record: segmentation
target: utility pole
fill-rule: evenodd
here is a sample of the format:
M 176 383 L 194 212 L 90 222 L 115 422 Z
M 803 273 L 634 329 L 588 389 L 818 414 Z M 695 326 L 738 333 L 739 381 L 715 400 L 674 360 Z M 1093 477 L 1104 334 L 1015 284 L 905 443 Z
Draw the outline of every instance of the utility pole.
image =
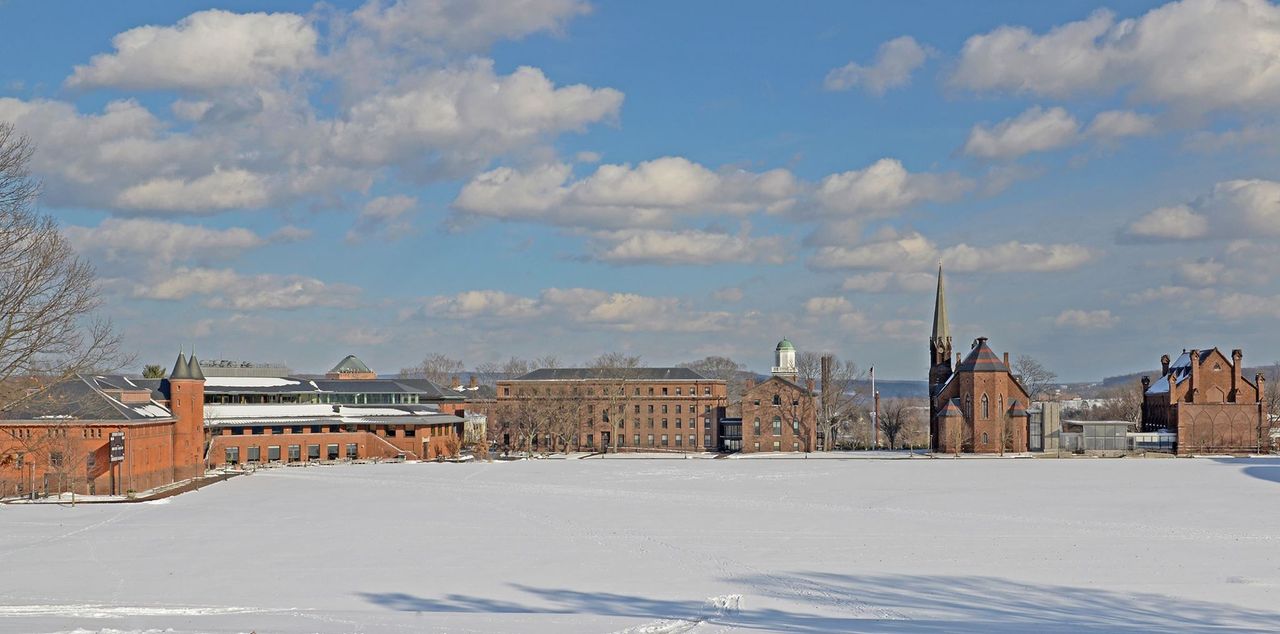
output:
M 873 395 L 873 409 L 871 413 L 872 441 L 872 449 L 878 448 L 878 425 L 879 403 L 879 394 L 875 387 L 875 381 L 874 366 L 870 367 L 871 388 Z

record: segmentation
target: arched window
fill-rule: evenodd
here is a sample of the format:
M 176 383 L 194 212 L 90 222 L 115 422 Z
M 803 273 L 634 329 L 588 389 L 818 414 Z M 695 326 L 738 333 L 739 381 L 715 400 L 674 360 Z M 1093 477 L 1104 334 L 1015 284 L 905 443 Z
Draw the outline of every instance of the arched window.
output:
M 982 441 L 984 445 L 989 444 L 989 437 L 988 435 L 985 431 L 982 435 Z
M 782 401 L 781 400 L 780 395 L 776 394 L 772 396 L 772 404 L 776 406 L 781 405 Z
M 984 394 L 981 399 L 982 415 L 982 419 L 990 419 L 990 406 L 988 396 Z
M 773 429 L 773 435 L 781 435 L 782 431 L 781 423 L 781 419 L 779 416 L 775 416 L 772 423 Z

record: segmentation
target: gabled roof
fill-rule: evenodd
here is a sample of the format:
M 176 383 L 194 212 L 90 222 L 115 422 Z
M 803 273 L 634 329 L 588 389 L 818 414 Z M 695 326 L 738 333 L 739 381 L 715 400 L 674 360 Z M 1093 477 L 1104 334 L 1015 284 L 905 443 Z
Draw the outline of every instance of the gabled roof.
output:
M 155 393 L 146 387 L 122 385 L 112 377 L 89 375 L 79 375 L 56 383 L 38 393 L 11 405 L 0 413 L 0 419 L 58 422 L 79 421 L 98 421 L 143 422 L 172 419 L 172 412 L 154 399 Z M 144 402 L 126 403 L 108 394 L 117 390 L 146 391 L 152 398 Z
M 535 370 L 513 380 L 520 381 L 604 380 L 663 381 L 708 381 L 712 380 L 689 368 L 673 367 L 648 367 L 646 368 L 546 368 Z
M 745 392 L 749 392 L 762 386 L 774 381 L 780 382 L 797 390 L 808 395 L 814 395 L 808 389 L 795 382 L 778 375 L 771 375 L 770 377 L 756 384 Z
M 1003 362 L 990 348 L 985 337 L 979 337 L 968 355 L 955 369 L 957 373 L 965 371 L 976 372 L 1009 372 L 1008 368 Z
M 348 355 L 336 365 L 328 372 L 341 374 L 348 373 L 372 373 L 372 370 L 363 362 L 354 355 Z

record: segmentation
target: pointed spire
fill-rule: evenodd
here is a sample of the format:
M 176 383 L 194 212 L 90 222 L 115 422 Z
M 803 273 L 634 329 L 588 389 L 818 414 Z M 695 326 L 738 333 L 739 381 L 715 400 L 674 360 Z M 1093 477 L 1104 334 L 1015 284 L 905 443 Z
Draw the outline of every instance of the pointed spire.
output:
M 205 380 L 203 373 L 194 351 L 194 345 L 188 363 L 188 372 L 189 378 L 196 380 Z
M 191 379 L 190 368 L 185 356 L 181 348 L 172 371 L 168 379 Z
M 943 273 L 941 264 L 939 264 L 938 271 L 937 290 L 935 302 L 935 311 L 933 325 L 932 339 L 936 342 L 941 342 L 950 339 L 948 320 L 945 301 L 945 293 Z

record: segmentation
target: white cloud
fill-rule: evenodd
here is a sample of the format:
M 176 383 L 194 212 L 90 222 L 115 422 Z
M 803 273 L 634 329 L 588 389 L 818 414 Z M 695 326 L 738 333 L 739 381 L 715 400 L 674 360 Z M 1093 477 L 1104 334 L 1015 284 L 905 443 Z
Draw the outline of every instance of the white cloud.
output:
M 1109 310 L 1100 310 L 1088 311 L 1076 309 L 1061 312 L 1054 320 L 1055 325 L 1060 328 L 1066 328 L 1086 330 L 1107 329 L 1114 327 L 1118 320 Z
M 637 164 L 601 165 L 590 175 L 580 180 L 572 180 L 572 168 L 567 164 L 540 165 L 523 170 L 503 167 L 478 175 L 463 187 L 452 205 L 456 212 L 507 220 L 526 220 L 578 227 L 613 228 L 666 225 L 678 218 L 714 213 L 744 214 L 756 211 L 785 209 L 791 202 L 799 186 L 788 171 L 779 169 L 758 173 L 730 169 L 715 171 L 681 157 L 663 157 Z
M 360 291 L 357 287 L 341 284 L 329 284 L 307 276 L 266 274 L 242 275 L 230 269 L 181 268 L 166 273 L 153 281 L 136 284 L 131 295 L 136 298 L 176 301 L 195 296 L 207 296 L 203 303 L 208 307 L 247 311 L 264 310 L 290 310 L 306 308 L 350 306 Z
M 805 312 L 810 315 L 829 315 L 847 313 L 853 310 L 852 304 L 846 299 L 842 297 L 831 297 L 813 297 L 807 300 L 804 305 Z
M 1195 287 L 1212 287 L 1229 282 L 1227 266 L 1223 263 L 1211 258 L 1194 261 L 1185 261 L 1177 264 L 1177 278 L 1184 284 Z
M 220 229 L 140 218 L 127 219 L 107 218 L 96 227 L 68 226 L 62 230 L 75 249 L 83 254 L 90 254 L 109 262 L 141 261 L 145 264 L 166 265 L 194 258 L 225 258 L 234 257 L 244 251 L 266 245 L 268 240 L 248 229 L 236 227 Z
M 1024 27 L 1002 26 L 986 34 L 976 35 L 966 41 L 950 84 L 977 91 L 999 90 L 1061 97 L 1118 90 L 1126 91 L 1131 99 L 1165 105 L 1195 113 L 1219 109 L 1274 109 L 1280 97 L 1280 8 L 1264 0 L 1184 0 L 1156 8 L 1137 18 L 1117 21 L 1110 11 L 1097 11 L 1084 20 L 1061 25 L 1044 34 L 1036 34 Z
M 846 277 L 842 285 L 842 290 L 872 293 L 899 292 L 910 292 L 915 293 L 933 291 L 936 281 L 932 274 L 925 273 L 881 271 L 850 276 Z
M 1111 139 L 1134 136 L 1142 136 L 1151 134 L 1156 131 L 1156 120 L 1154 116 L 1125 110 L 1114 110 L 1097 113 L 1085 133 L 1092 137 L 1104 139 Z
M 622 264 L 662 264 L 673 265 L 692 264 L 703 265 L 723 263 L 745 263 L 760 262 L 777 264 L 783 262 L 789 252 L 786 240 L 777 236 L 751 237 L 746 229 L 738 235 L 700 230 L 673 230 L 630 229 L 593 234 L 596 245 L 592 256 L 599 261 Z
M 874 241 L 850 247 L 824 247 L 819 249 L 809 263 L 817 269 L 862 269 L 903 272 L 928 270 L 941 261 L 948 270 L 962 272 L 984 271 L 1005 272 L 1050 272 L 1074 269 L 1087 263 L 1092 257 L 1090 250 L 1080 245 L 1024 243 L 1016 241 L 981 247 L 960 244 L 941 249 L 917 231 L 900 234 L 889 231 L 877 237 Z
M 822 179 L 815 194 L 816 199 L 824 209 L 833 212 L 852 215 L 883 216 L 892 215 L 912 206 L 926 202 L 944 202 L 955 200 L 974 187 L 974 182 L 954 174 L 909 173 L 897 159 L 884 158 L 861 170 L 854 170 L 830 175 Z
M 963 148 L 964 154 L 987 159 L 1011 159 L 1030 153 L 1052 150 L 1076 142 L 1079 129 L 1079 123 L 1060 106 L 1046 110 L 1035 105 L 1016 117 L 1005 120 L 991 128 L 981 125 L 974 125 Z
M 1217 182 L 1211 193 L 1188 204 L 1158 208 L 1142 216 L 1129 225 L 1123 235 L 1140 240 L 1189 240 L 1207 238 L 1248 238 L 1280 236 L 1280 182 L 1259 179 L 1243 180 Z
M 662 297 L 584 288 L 547 288 L 536 298 L 514 295 L 496 290 L 472 291 L 429 298 L 420 314 L 426 317 L 458 319 L 485 319 L 518 323 L 523 330 L 536 326 L 530 319 L 541 318 L 558 324 L 573 323 L 576 327 L 631 332 L 703 332 L 727 330 L 732 326 L 733 316 L 729 311 L 700 311 L 677 297 Z
M 398 240 L 409 232 L 411 228 L 410 224 L 404 216 L 418 206 L 418 201 L 415 197 L 402 195 L 376 197 L 365 204 L 354 225 L 346 234 L 345 239 L 348 243 L 355 243 L 372 236 L 391 241 Z
M 824 86 L 827 90 L 841 91 L 860 86 L 873 95 L 882 95 L 890 89 L 909 85 L 911 74 L 933 54 L 932 50 L 917 43 L 915 39 L 909 36 L 902 36 L 881 44 L 872 65 L 864 66 L 853 62 L 830 71 L 825 78 Z
M 728 287 L 717 290 L 713 293 L 712 297 L 719 302 L 732 303 L 736 303 L 741 301 L 745 295 L 742 289 L 737 287 Z
M 116 208 L 135 211 L 198 213 L 237 209 L 250 209 L 265 206 L 270 199 L 266 178 L 243 169 L 220 170 L 216 168 L 212 173 L 191 180 L 176 178 L 156 178 L 125 188 L 116 198 Z
M 191 14 L 172 27 L 142 26 L 120 33 L 113 38 L 114 53 L 95 55 L 88 65 L 77 66 L 66 84 L 73 87 L 106 87 L 132 89 L 179 89 L 203 91 L 271 82 L 280 72 L 297 72 L 314 63 L 317 33 L 303 16 L 286 13 L 258 13 L 238 14 L 220 10 L 209 10 Z

